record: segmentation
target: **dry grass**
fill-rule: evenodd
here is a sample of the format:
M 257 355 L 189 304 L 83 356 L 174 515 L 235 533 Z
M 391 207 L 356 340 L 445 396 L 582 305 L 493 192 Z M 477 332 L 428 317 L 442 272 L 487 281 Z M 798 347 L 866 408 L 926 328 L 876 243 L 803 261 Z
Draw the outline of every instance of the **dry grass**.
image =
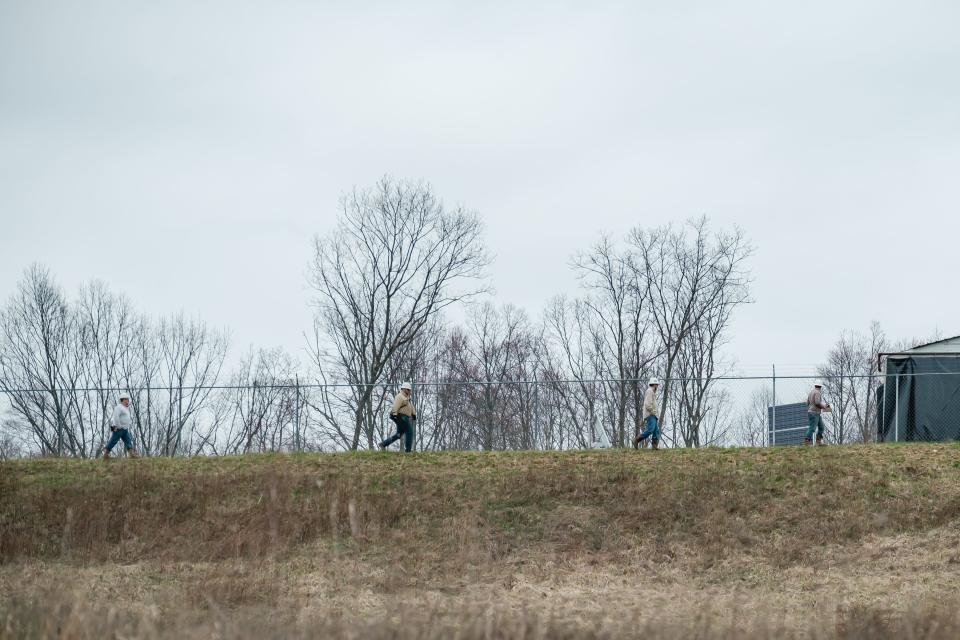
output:
M 840 611 L 834 625 L 815 624 L 800 632 L 783 624 L 766 621 L 742 621 L 708 612 L 683 622 L 642 620 L 637 618 L 607 619 L 598 624 L 576 623 L 535 610 L 517 611 L 495 607 L 454 612 L 435 610 L 350 622 L 335 616 L 311 620 L 309 624 L 289 624 L 282 627 L 256 616 L 218 611 L 200 617 L 185 615 L 169 619 L 156 611 L 130 616 L 115 608 L 90 608 L 62 604 L 42 609 L 21 608 L 6 620 L 6 629 L 0 629 L 0 638 L 21 638 L 28 637 L 92 639 L 113 638 L 197 638 L 320 638 L 333 637 L 354 639 L 439 640 L 456 637 L 463 640 L 498 639 L 510 640 L 642 638 L 656 640 L 672 638 L 732 640 L 736 639 L 787 638 L 865 640 L 884 638 L 944 640 L 958 638 L 960 626 L 956 613 L 944 609 L 922 610 L 893 619 L 887 612 L 855 609 Z
M 814 449 L 391 455 L 358 454 L 93 462 L 46 460 L 0 464 L 0 637 L 305 637 L 440 638 L 641 637 L 960 638 L 957 605 L 960 582 L 960 446 L 942 444 Z

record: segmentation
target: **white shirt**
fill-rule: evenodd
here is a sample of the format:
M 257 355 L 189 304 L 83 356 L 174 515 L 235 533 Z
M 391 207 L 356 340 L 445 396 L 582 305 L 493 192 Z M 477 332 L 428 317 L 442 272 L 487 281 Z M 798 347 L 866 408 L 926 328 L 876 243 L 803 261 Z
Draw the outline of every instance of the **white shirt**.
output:
M 129 429 L 132 425 L 132 420 L 130 410 L 121 403 L 118 403 L 113 412 L 110 422 L 111 426 L 122 429 Z

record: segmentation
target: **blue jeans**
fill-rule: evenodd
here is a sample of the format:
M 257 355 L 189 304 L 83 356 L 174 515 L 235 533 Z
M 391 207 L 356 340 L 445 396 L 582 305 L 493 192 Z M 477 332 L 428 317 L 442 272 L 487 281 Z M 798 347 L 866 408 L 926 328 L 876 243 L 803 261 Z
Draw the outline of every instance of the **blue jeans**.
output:
M 389 446 L 404 436 L 404 450 L 411 453 L 414 437 L 414 429 L 415 421 L 408 416 L 401 414 L 396 417 L 395 421 L 397 428 L 397 433 L 381 442 L 381 446 L 385 448 Z
M 122 440 L 126 450 L 130 451 L 133 447 L 132 439 L 128 429 L 117 428 L 113 430 L 112 434 L 106 447 L 106 451 L 110 452 L 119 441 Z
M 821 413 L 808 412 L 808 427 L 805 438 L 809 440 L 812 439 L 815 428 L 818 435 L 822 436 L 824 432 L 824 423 Z
M 649 415 L 646 420 L 646 428 L 640 435 L 641 440 L 651 436 L 653 440 L 658 442 L 661 434 L 658 422 L 658 418 L 654 415 Z

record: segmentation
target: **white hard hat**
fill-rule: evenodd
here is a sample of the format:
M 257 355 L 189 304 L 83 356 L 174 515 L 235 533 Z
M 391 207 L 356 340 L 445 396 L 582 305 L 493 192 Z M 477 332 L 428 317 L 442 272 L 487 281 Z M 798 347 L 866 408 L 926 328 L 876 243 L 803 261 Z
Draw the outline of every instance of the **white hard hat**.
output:
M 405 381 L 401 383 L 400 388 L 402 390 L 406 389 L 407 390 L 411 390 L 411 384 L 409 381 Z
M 821 387 L 823 386 L 823 382 L 819 380 L 817 380 L 814 384 L 815 387 Z
M 649 380 L 648 386 L 657 385 L 661 384 L 658 378 L 654 377 Z
M 125 392 L 121 392 L 119 396 L 118 400 L 122 400 L 126 399 L 129 400 L 130 398 L 129 394 Z

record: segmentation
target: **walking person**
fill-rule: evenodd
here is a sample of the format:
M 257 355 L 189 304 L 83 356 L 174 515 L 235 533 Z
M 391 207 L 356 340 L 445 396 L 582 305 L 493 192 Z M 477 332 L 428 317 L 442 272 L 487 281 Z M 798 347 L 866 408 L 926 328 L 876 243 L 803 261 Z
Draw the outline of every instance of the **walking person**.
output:
M 390 419 L 395 423 L 397 430 L 395 434 L 379 443 L 381 448 L 385 449 L 399 439 L 404 437 L 404 452 L 411 452 L 414 439 L 414 428 L 417 417 L 415 408 L 410 400 L 411 388 L 410 382 L 402 382 L 400 390 L 395 397 L 390 412 Z
M 645 427 L 644 431 L 635 438 L 633 444 L 635 448 L 639 448 L 642 443 L 649 437 L 651 442 L 652 449 L 657 449 L 661 435 L 659 423 L 659 410 L 656 400 L 656 393 L 659 386 L 659 379 L 653 378 L 649 381 L 647 390 L 644 397 L 643 408 L 643 423 Z
M 109 459 L 112 449 L 119 441 L 123 441 L 127 455 L 133 458 L 139 457 L 138 456 L 133 446 L 130 430 L 132 426 L 132 419 L 129 407 L 130 399 L 129 395 L 122 392 L 119 396 L 119 401 L 114 410 L 109 422 L 111 431 L 111 436 L 104 450 L 103 459 Z
M 823 383 L 818 380 L 808 395 L 807 401 L 808 421 L 808 426 L 803 443 L 805 447 L 809 445 L 816 429 L 816 446 L 822 446 L 825 444 L 823 436 L 824 432 L 824 424 L 822 416 L 823 411 L 830 411 L 830 404 L 823 402 L 822 391 Z

